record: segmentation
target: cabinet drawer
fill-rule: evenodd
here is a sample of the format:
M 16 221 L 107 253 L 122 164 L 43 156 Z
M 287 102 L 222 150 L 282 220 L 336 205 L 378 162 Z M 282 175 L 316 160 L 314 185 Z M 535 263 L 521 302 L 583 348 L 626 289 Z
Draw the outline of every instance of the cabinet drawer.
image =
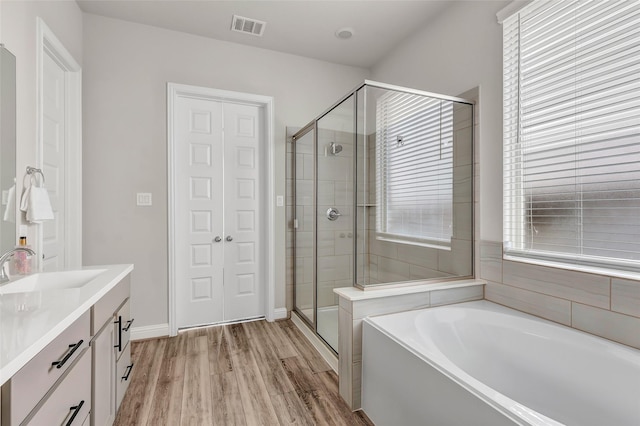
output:
M 115 329 L 115 337 L 116 341 L 115 345 L 116 353 L 116 358 L 119 359 L 123 352 L 124 348 L 126 348 L 130 340 L 131 330 L 133 320 L 130 316 L 130 300 L 128 299 L 116 314 Z
M 125 300 L 129 297 L 130 291 L 130 275 L 127 275 L 113 288 L 92 307 L 91 335 L 95 335 L 107 321 L 111 321 L 113 316 L 118 310 Z
M 126 391 L 132 378 L 133 370 L 134 366 L 131 360 L 130 345 L 127 345 L 124 349 L 120 358 L 117 362 L 116 373 L 117 371 L 116 380 L 116 413 L 120 406 Z
M 21 370 L 17 372 L 3 388 L 2 392 L 3 410 L 3 421 L 11 425 L 18 425 L 70 366 L 88 346 L 90 339 L 89 327 L 90 323 L 89 312 L 86 312 L 25 365 Z M 8 414 L 4 408 L 8 408 Z
M 91 354 L 89 350 L 85 350 L 78 361 L 63 379 L 36 410 L 32 413 L 25 424 L 34 426 L 49 425 L 82 425 L 90 412 L 91 404 Z

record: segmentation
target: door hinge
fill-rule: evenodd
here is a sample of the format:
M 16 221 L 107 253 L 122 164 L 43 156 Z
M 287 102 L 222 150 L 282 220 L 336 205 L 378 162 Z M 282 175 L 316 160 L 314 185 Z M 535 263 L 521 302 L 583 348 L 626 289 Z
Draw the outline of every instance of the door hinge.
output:
M 293 227 L 294 229 L 298 229 L 298 221 L 297 219 L 293 219 Z

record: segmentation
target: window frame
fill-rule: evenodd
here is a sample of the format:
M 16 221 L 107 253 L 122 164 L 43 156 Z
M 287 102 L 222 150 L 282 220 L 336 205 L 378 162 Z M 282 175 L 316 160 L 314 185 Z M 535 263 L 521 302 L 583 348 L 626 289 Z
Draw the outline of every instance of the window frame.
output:
M 524 187 L 524 177 L 527 162 L 521 156 L 528 150 L 535 150 L 538 145 L 524 146 L 521 130 L 522 109 L 521 102 L 522 81 L 520 55 L 521 38 L 520 31 L 520 14 L 528 11 L 529 3 L 515 10 L 511 16 L 505 17 L 503 12 L 498 14 L 499 21 L 503 24 L 503 168 L 503 238 L 504 244 L 503 259 L 512 260 L 566 269 L 636 279 L 640 270 L 640 259 L 584 254 L 585 249 L 607 253 L 607 249 L 584 245 L 584 236 L 581 229 L 576 246 L 578 253 L 535 249 L 527 241 L 527 191 Z M 561 141 L 549 143 L 572 145 L 580 149 L 586 142 L 575 139 L 571 141 Z M 513 45 L 507 46 L 507 33 L 511 42 L 518 45 L 517 60 L 513 55 Z M 547 10 L 536 4 L 530 7 L 538 8 L 537 12 L 542 14 Z M 514 77 L 517 81 L 516 94 L 512 85 L 508 87 Z M 603 152 L 612 148 L 605 145 L 608 140 L 603 138 Z M 579 114 L 574 113 L 574 120 L 580 123 Z M 619 181 L 604 179 L 603 183 L 614 183 Z M 581 204 L 578 208 L 581 216 L 585 209 Z M 513 34 L 513 26 L 518 26 L 517 35 Z M 576 164 L 585 160 L 576 160 Z M 581 188 L 579 194 L 584 194 Z M 617 207 L 612 205 L 612 211 Z M 580 169 L 574 165 L 573 169 Z

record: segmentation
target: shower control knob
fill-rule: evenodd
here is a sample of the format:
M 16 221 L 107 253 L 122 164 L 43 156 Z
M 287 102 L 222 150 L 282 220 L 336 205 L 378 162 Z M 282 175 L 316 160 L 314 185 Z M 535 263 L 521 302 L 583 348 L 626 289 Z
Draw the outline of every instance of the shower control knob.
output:
M 234 240 L 233 239 L 231 236 L 227 236 L 226 239 L 226 241 L 230 242 Z
M 216 236 L 214 239 L 214 242 L 218 242 L 222 241 L 222 238 L 220 236 Z
M 328 209 L 326 213 L 326 216 L 328 220 L 333 221 L 337 220 L 342 214 L 336 208 L 332 207 Z

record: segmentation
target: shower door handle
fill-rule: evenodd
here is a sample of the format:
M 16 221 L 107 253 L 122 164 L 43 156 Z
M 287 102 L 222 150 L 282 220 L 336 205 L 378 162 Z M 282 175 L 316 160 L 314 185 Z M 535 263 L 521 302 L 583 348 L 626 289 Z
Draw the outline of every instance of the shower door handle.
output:
M 335 221 L 336 220 L 342 215 L 337 209 L 332 207 L 327 210 L 326 215 L 327 219 L 331 221 Z

